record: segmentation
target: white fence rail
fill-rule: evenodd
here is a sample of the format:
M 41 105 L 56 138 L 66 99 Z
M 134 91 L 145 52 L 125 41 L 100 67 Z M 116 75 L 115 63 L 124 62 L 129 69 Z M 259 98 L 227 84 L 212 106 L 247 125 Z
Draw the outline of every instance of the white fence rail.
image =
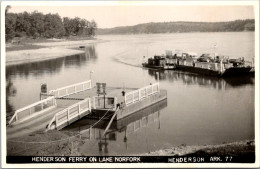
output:
M 87 80 L 89 81 L 86 81 L 79 83 L 71 85 L 64 87 L 49 91 L 49 95 L 53 95 L 56 98 L 64 97 L 75 93 L 90 89 L 92 87 L 91 84 L 91 80 Z
M 139 89 L 125 94 L 125 104 L 128 105 L 141 100 L 145 98 L 146 98 L 151 95 L 159 92 L 159 83 L 157 83 L 147 86 L 144 87 Z
M 37 102 L 20 109 L 16 110 L 14 114 L 10 120 L 8 124 L 11 124 L 15 122 L 20 121 L 27 119 L 28 119 L 34 116 L 42 113 L 50 109 L 55 107 L 56 105 L 56 101 L 53 95 L 52 97 L 48 97 L 48 98 Z
M 55 114 L 53 118 L 50 122 L 48 126 L 49 129 L 54 121 L 56 125 L 56 128 L 66 123 L 70 122 L 73 118 L 80 117 L 80 115 L 87 111 L 91 111 L 91 100 L 92 99 L 88 98 L 71 106 Z

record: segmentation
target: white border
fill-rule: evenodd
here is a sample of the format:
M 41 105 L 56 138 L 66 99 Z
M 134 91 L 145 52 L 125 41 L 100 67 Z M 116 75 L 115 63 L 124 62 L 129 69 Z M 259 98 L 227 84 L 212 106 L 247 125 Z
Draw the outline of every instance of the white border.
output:
M 1 163 L 4 168 L 47 168 L 66 168 L 70 167 L 85 168 L 109 167 L 118 168 L 124 167 L 131 168 L 144 168 L 142 167 L 156 168 L 160 167 L 163 168 L 174 167 L 183 168 L 198 167 L 203 168 L 207 167 L 224 168 L 228 167 L 251 168 L 259 167 L 259 0 L 249 1 L 244 0 L 242 1 L 75 1 L 71 2 L 67 1 L 37 1 L 39 2 L 31 1 L 2 1 L 1 4 L 1 71 L 1 136 L 1 155 L 2 159 Z M 5 7 L 8 5 L 31 6 L 80 6 L 84 5 L 91 6 L 154 6 L 161 5 L 159 6 L 180 5 L 195 5 L 208 6 L 221 5 L 230 6 L 228 5 L 237 6 L 250 5 L 254 6 L 255 18 L 255 66 L 256 64 L 255 72 L 256 70 L 255 79 L 255 132 L 256 162 L 253 164 L 230 164 L 226 163 L 218 164 L 214 164 L 208 163 L 200 164 L 188 163 L 190 164 L 180 163 L 134 163 L 130 164 L 116 163 L 102 163 L 94 164 L 90 163 L 64 164 L 7 164 L 6 161 L 6 119 L 5 115 L 6 105 L 5 101 L 6 97 L 5 88 L 5 56 L 5 44 L 4 23 L 5 19 L 4 15 Z

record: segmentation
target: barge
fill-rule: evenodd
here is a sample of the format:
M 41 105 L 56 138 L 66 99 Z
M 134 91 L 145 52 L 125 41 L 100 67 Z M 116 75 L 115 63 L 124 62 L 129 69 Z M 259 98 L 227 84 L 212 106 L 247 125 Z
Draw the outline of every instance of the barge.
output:
M 143 63 L 143 67 L 162 70 L 178 70 L 198 74 L 203 75 L 220 77 L 229 76 L 237 76 L 250 75 L 254 75 L 254 71 L 253 62 L 245 61 L 244 58 L 233 59 L 229 59 L 229 57 L 219 55 L 215 55 L 213 58 L 210 54 L 203 54 L 198 58 L 196 54 L 187 52 L 185 53 L 176 53 L 173 55 L 166 51 L 166 55 L 156 55 L 152 58 L 149 58 L 148 61 Z

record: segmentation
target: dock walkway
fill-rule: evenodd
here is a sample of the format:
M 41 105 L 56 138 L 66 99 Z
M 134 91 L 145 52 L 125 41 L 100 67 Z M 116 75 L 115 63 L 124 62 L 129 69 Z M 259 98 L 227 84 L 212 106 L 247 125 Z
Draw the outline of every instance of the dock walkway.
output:
M 85 113 L 84 111 L 84 116 L 90 113 L 91 109 L 99 107 L 98 103 L 96 87 L 94 87 L 79 92 L 73 93 L 63 97 L 59 97 L 55 98 L 54 103 L 55 101 L 55 106 L 51 106 L 45 110 L 38 109 L 43 112 L 35 112 L 35 114 L 31 115 L 27 113 L 33 111 L 28 109 L 34 109 L 33 113 L 37 107 L 41 107 L 39 105 L 31 106 L 27 107 L 29 108 L 21 111 L 17 110 L 19 115 L 14 115 L 14 119 L 11 124 L 7 126 L 7 135 L 8 139 L 21 136 L 27 133 L 30 133 L 41 130 L 45 130 L 50 123 L 50 122 L 59 112 L 66 111 L 72 106 L 72 109 L 77 106 L 77 104 L 85 100 L 91 99 L 92 104 L 88 104 L 89 108 Z M 116 87 L 107 87 L 106 94 L 106 100 L 110 96 L 116 97 L 118 102 L 124 102 L 124 98 L 122 95 L 122 88 Z M 115 102 L 113 105 L 106 104 L 106 109 L 112 109 L 116 108 Z M 101 104 L 103 109 L 104 98 L 103 95 L 99 97 L 99 101 L 103 101 Z M 125 89 L 126 92 L 129 92 L 135 89 Z M 96 100 L 96 104 L 92 102 Z M 30 115 L 27 117 L 25 116 Z
M 123 108 L 121 107 L 118 115 L 117 120 L 140 109 L 148 106 L 166 98 L 166 94 L 163 90 L 161 94 L 159 91 L 159 82 L 139 89 L 135 88 L 106 87 L 105 91 L 106 95 L 97 96 L 97 87 L 92 87 L 91 80 L 87 81 L 53 90 L 52 90 L 45 94 L 46 98 L 16 111 L 11 119 L 7 128 L 7 137 L 8 139 L 20 136 L 41 130 L 52 129 L 57 129 L 59 130 L 89 114 L 94 110 L 97 111 L 110 111 L 115 112 L 118 107 L 118 103 L 127 107 Z M 125 95 L 121 94 L 124 89 Z

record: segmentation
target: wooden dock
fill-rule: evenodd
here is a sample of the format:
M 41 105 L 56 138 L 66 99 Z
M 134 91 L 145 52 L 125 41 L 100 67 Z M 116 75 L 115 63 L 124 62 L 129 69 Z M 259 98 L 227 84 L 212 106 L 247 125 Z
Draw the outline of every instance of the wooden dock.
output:
M 97 95 L 97 87 L 92 87 L 91 80 L 83 82 L 49 91 L 50 92 L 42 95 L 46 98 L 16 111 L 11 119 L 7 128 L 7 139 L 17 137 L 40 130 L 53 129 L 57 129 L 59 130 L 89 114 L 94 111 L 99 111 L 102 113 L 108 111 L 115 112 L 115 117 L 117 114 L 115 111 L 120 109 L 120 114 L 118 117 L 122 118 L 122 112 L 127 109 L 127 114 L 135 112 L 159 101 L 166 98 L 166 92 L 159 92 L 159 83 L 152 84 L 139 89 L 135 88 L 125 88 L 123 89 L 119 87 L 106 87 L 106 95 Z M 124 89 L 125 94 L 121 93 Z M 156 100 L 157 94 L 159 99 Z M 148 102 L 151 100 L 152 98 L 152 102 Z M 137 107 L 133 105 L 139 105 Z M 118 120 L 120 118 L 114 118 Z M 161 97 L 163 93 L 163 97 Z

